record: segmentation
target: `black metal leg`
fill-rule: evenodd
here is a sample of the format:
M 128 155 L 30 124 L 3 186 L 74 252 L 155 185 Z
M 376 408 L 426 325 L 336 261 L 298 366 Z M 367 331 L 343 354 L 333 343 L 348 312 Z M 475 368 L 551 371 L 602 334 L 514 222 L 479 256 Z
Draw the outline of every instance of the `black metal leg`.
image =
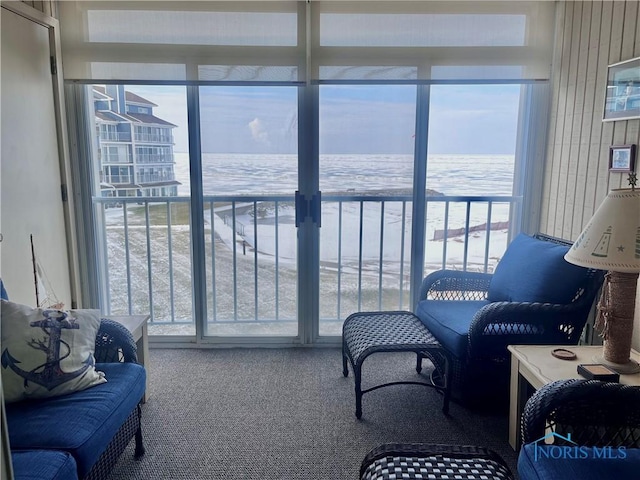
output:
M 445 356 L 445 363 L 444 386 L 443 413 L 448 415 L 449 409 L 449 405 L 451 393 L 452 381 L 452 367 L 451 362 L 448 356 Z
M 422 361 L 423 357 L 421 353 L 418 352 L 417 355 L 416 369 L 417 373 L 421 373 L 422 369 Z
M 360 419 L 362 415 L 362 401 L 361 378 L 361 365 L 357 365 L 359 366 L 354 366 L 355 388 L 356 406 L 356 411 L 355 413 L 357 418 Z
M 347 355 L 346 352 L 345 345 L 343 343 L 342 354 L 343 372 L 343 376 L 346 377 L 348 377 Z
M 145 453 L 145 449 L 143 443 L 141 426 L 139 426 L 135 434 L 135 445 L 134 458 L 137 460 L 141 458 Z M 138 404 L 138 418 L 141 418 L 141 408 Z

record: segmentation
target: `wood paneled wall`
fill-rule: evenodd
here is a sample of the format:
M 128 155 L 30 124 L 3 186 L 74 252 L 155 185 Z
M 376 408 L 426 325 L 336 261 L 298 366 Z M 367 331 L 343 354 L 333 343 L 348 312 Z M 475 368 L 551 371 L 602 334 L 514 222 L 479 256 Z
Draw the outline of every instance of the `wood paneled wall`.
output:
M 58 18 L 58 0 L 22 0 L 22 2 L 44 13 L 44 14 L 54 18 Z
M 609 146 L 640 143 L 640 119 L 610 122 L 602 122 L 605 96 L 607 68 L 610 64 L 640 56 L 640 3 L 636 0 L 629 1 L 559 2 L 553 65 L 551 108 L 540 224 L 540 232 L 574 241 L 611 188 L 626 188 L 626 174 L 608 172 Z

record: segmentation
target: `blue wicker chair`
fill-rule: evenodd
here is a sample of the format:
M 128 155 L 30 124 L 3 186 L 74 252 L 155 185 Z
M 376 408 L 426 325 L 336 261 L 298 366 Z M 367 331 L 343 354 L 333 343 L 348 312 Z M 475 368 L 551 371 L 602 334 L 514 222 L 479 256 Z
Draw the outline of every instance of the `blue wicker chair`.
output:
M 568 263 L 563 258 L 570 245 L 564 241 L 540 235 L 533 237 L 521 234 L 512 241 L 493 274 L 445 270 L 434 272 L 424 279 L 415 313 L 453 358 L 452 398 L 471 404 L 507 405 L 510 359 L 507 345 L 524 344 L 570 345 L 577 344 L 604 277 L 604 271 L 583 268 Z M 422 357 L 431 359 L 435 366 L 435 378 L 442 373 L 444 359 L 436 354 L 424 353 Z
M 518 457 L 518 472 L 521 480 L 532 480 L 577 478 L 586 480 L 597 479 L 624 479 L 637 478 L 640 467 L 640 388 L 621 384 L 582 379 L 570 379 L 549 383 L 536 392 L 527 402 L 522 418 L 522 434 L 523 446 Z

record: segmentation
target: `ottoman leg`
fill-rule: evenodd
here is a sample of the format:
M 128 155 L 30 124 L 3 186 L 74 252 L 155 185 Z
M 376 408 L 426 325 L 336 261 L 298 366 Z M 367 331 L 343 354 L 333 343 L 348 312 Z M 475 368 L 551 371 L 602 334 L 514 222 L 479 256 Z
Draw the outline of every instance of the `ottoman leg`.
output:
M 343 371 L 343 375 L 344 377 L 348 377 L 347 355 L 346 352 L 345 346 L 343 343 L 342 352 L 342 357 Z
M 448 355 L 445 359 L 445 371 L 444 378 L 445 384 L 443 404 L 443 408 L 442 410 L 444 414 L 448 414 L 449 410 L 449 405 L 451 393 L 452 383 L 452 367 L 450 359 L 449 360 Z
M 355 415 L 359 420 L 362 416 L 362 401 L 361 378 L 361 364 L 354 366 L 355 387 L 356 409 Z

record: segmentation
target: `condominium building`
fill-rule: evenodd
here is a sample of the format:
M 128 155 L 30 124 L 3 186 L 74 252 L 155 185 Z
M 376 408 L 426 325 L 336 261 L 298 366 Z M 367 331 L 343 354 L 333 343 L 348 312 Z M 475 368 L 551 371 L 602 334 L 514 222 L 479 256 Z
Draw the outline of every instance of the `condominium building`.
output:
M 100 183 L 102 195 L 118 197 L 129 196 L 177 196 L 177 186 L 181 183 L 175 180 L 173 147 L 174 143 L 172 131 L 177 126 L 154 115 L 153 108 L 159 106 L 125 89 L 123 85 L 93 86 L 93 94 L 98 152 L 100 169 Z

